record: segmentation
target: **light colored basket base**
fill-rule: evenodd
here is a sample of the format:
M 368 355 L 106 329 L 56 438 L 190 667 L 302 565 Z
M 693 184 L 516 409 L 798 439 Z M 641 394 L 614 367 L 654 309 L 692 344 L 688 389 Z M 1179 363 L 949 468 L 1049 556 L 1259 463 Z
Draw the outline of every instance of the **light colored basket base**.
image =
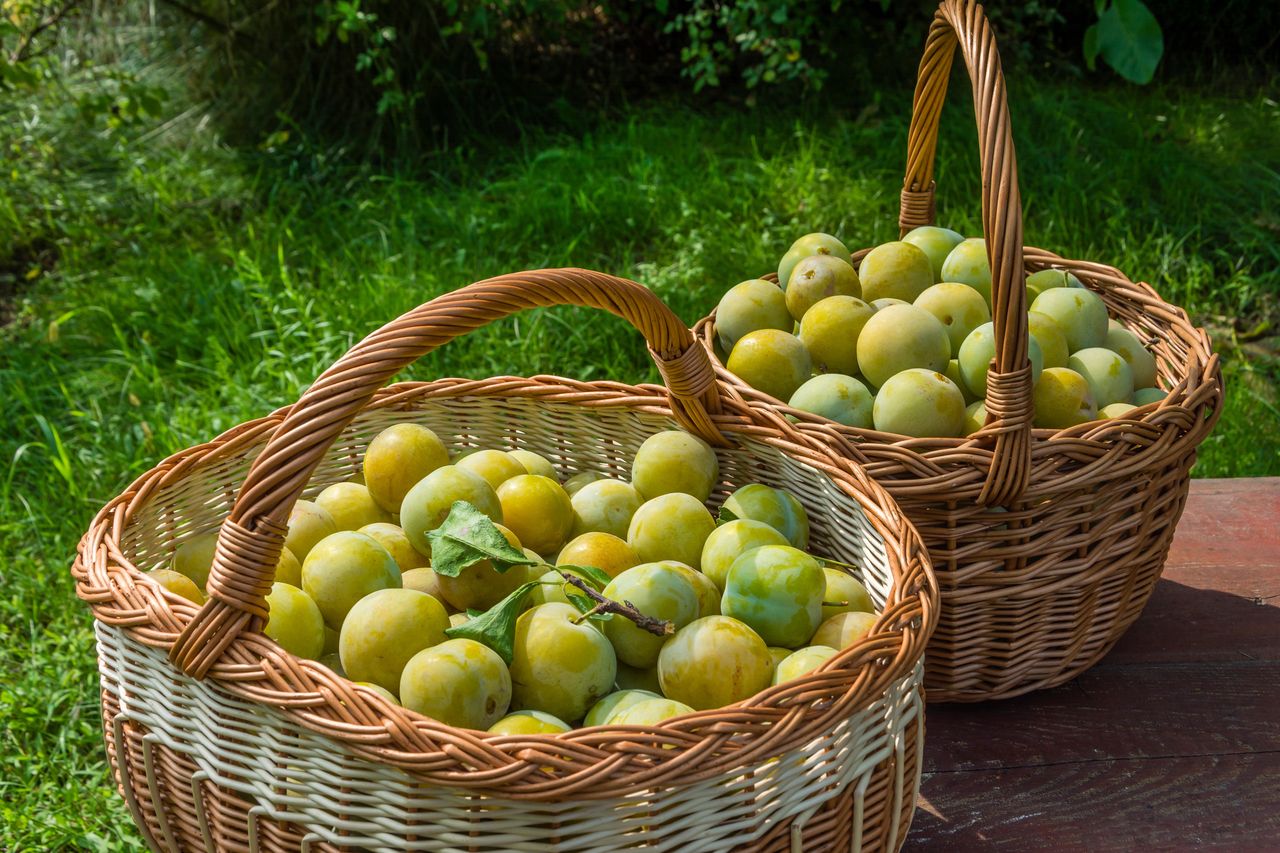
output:
M 298 849 L 353 849 L 373 851 L 582 851 L 627 850 L 714 851 L 754 847 L 782 826 L 788 831 L 772 849 L 814 850 L 805 834 L 840 797 L 850 799 L 846 826 L 836 827 L 841 849 L 864 850 L 860 819 L 877 767 L 892 766 L 890 815 L 899 816 L 919 781 L 919 761 L 907 761 L 907 753 L 918 755 L 922 740 L 921 666 L 892 686 L 883 699 L 802 748 L 731 774 L 676 788 L 660 788 L 614 799 L 545 803 L 489 797 L 422 784 L 403 771 L 355 756 L 340 742 L 298 726 L 273 707 L 236 698 L 210 681 L 196 681 L 174 670 L 162 653 L 135 641 L 118 629 L 95 623 L 105 706 L 118 710 L 106 734 L 118 780 L 140 826 L 150 828 L 159 850 L 213 849 L 211 838 L 241 838 L 246 851 L 264 849 L 263 834 L 297 836 Z M 176 813 L 165 791 L 176 785 L 190 791 L 195 804 L 189 813 Z M 234 827 L 234 813 L 248 804 L 249 825 Z M 119 773 L 120 760 L 141 765 Z M 900 826 L 887 827 L 889 840 L 899 836 Z M 145 787 L 126 781 L 145 778 Z

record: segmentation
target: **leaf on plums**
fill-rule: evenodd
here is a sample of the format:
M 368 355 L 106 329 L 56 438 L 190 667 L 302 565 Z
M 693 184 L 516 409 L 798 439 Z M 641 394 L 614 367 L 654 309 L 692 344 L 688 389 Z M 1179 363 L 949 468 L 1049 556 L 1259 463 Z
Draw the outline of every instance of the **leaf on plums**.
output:
M 441 526 L 427 533 L 431 545 L 432 567 L 437 574 L 454 578 L 465 568 L 486 559 L 490 561 L 497 572 L 503 573 L 515 565 L 536 565 L 538 561 L 530 559 L 510 544 L 491 519 L 467 501 L 457 501 L 453 505 L 448 516 Z
M 530 591 L 540 584 L 536 581 L 531 581 L 523 584 L 491 608 L 460 625 L 448 628 L 444 633 L 452 639 L 463 638 L 473 640 L 487 646 L 499 655 L 508 666 L 512 663 L 514 648 L 514 638 L 517 620 L 522 610 L 524 600 Z
M 611 581 L 611 577 L 605 572 L 597 567 L 573 565 L 561 565 L 553 568 L 561 573 L 569 572 L 580 577 L 589 582 L 599 590 L 603 590 Z
M 733 511 L 722 505 L 719 509 L 716 521 L 717 526 L 722 525 L 740 519 Z

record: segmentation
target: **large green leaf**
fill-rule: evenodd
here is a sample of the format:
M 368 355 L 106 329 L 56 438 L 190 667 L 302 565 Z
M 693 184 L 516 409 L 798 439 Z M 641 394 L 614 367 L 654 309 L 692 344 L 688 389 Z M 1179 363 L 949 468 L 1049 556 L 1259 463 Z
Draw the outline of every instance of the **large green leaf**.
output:
M 539 585 L 537 581 L 530 581 L 520 586 L 505 598 L 483 613 L 473 616 L 460 625 L 447 628 L 444 633 L 449 637 L 470 639 L 486 645 L 498 654 L 508 666 L 513 658 L 516 622 L 522 611 L 524 600 L 531 590 Z
M 456 577 L 462 569 L 482 560 L 490 560 L 497 572 L 502 573 L 514 565 L 536 565 L 538 561 L 529 558 L 512 546 L 489 518 L 468 502 L 458 501 L 452 505 L 450 513 L 441 526 L 427 534 L 431 547 L 432 568 L 437 574 L 448 577 Z
M 1139 85 L 1150 82 L 1163 54 L 1163 35 L 1158 22 L 1142 0 L 1114 0 L 1100 13 L 1096 29 L 1092 28 L 1085 36 L 1085 61 L 1091 64 L 1092 54 L 1101 55 L 1105 62 L 1124 78 Z

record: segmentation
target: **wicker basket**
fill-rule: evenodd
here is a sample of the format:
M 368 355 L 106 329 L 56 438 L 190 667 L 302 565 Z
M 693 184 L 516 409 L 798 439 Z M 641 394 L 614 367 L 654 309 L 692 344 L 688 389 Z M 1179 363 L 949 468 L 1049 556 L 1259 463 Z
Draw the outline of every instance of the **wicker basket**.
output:
M 901 846 L 914 810 L 921 766 L 923 650 L 936 620 L 937 591 L 920 538 L 883 491 L 851 462 L 830 458 L 815 438 L 801 437 L 773 412 L 757 412 L 723 389 L 689 330 L 646 289 L 631 282 L 579 269 L 514 274 L 475 284 L 427 303 L 366 338 L 318 379 L 297 404 L 168 458 L 103 508 L 82 541 L 73 574 L 96 619 L 105 738 L 117 783 L 151 848 L 166 850 L 528 850 L 887 850 Z M 407 420 L 429 425 L 455 452 L 476 445 L 529 448 L 553 460 L 563 477 L 584 470 L 627 476 L 631 456 L 646 436 L 679 424 L 715 443 L 722 472 L 714 501 L 746 481 L 769 482 L 797 493 L 811 515 L 814 551 L 857 565 L 883 614 L 869 636 L 811 675 L 774 687 L 734 706 L 680 717 L 653 727 L 595 727 L 553 736 L 498 736 L 445 726 L 385 701 L 316 663 L 287 655 L 259 631 L 284 522 L 294 501 L 355 473 L 367 441 L 388 425 Z M 448 340 L 522 308 L 573 303 L 612 311 L 642 329 L 669 388 L 538 377 L 382 385 L 405 365 Z M 199 608 L 144 579 L 141 572 L 163 564 L 183 540 L 222 525 L 206 604 Z
M 988 421 L 983 431 L 964 439 L 913 438 L 848 427 L 794 409 L 747 386 L 717 363 L 718 374 L 747 400 L 796 418 L 799 431 L 827 442 L 833 453 L 855 459 L 890 492 L 923 536 L 941 588 L 942 612 L 926 658 L 926 685 L 931 701 L 975 701 L 1013 696 L 1067 682 L 1102 658 L 1141 612 L 1161 572 L 1185 499 L 1196 451 L 1215 423 L 1222 405 L 1221 373 L 1207 336 L 1145 283 L 1134 283 L 1116 269 L 1023 246 L 1021 208 L 1004 81 L 995 42 L 981 6 L 967 0 L 943 1 L 928 35 L 914 99 L 899 223 L 902 233 L 935 222 L 933 169 L 939 121 L 955 47 L 959 46 L 972 79 L 982 170 L 982 216 L 993 280 L 993 309 L 997 354 L 988 380 Z M 1103 298 L 1111 315 L 1152 346 L 1167 398 L 1118 418 L 1058 431 L 1033 429 L 1025 273 L 1052 267 L 1070 271 Z M 699 323 L 694 331 L 715 359 L 714 313 Z M 855 263 L 870 250 L 854 252 Z

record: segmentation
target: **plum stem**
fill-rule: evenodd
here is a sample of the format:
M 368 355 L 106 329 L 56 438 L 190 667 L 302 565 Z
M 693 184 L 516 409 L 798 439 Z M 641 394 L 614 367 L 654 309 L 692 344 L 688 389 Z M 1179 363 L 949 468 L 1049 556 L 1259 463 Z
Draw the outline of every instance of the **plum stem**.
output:
M 598 613 L 611 613 L 630 620 L 641 629 L 658 636 L 666 636 L 675 632 L 673 623 L 645 615 L 628 602 L 618 602 L 603 596 L 582 579 L 569 573 L 560 573 L 566 582 L 574 586 L 596 603 L 592 610 L 582 614 L 575 621 L 580 622 Z

